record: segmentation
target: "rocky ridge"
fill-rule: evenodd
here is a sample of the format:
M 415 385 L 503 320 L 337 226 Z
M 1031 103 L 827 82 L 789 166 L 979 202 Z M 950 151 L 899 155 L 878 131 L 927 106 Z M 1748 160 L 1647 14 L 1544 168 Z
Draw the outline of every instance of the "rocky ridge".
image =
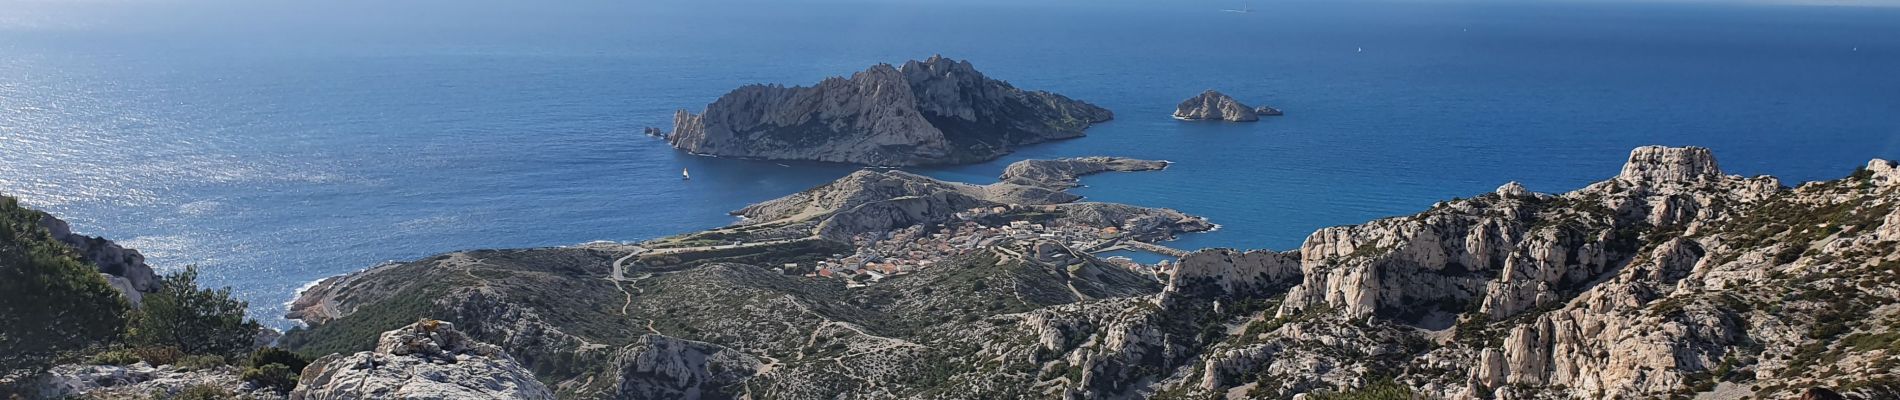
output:
M 808 88 L 758 84 L 742 87 L 719 98 L 698 115 L 685 110 L 676 111 L 672 133 L 664 135 L 673 147 L 695 154 L 762 159 L 823 161 L 881 166 L 909 166 L 971 163 L 993 159 L 1024 145 L 1082 136 L 1087 126 L 1112 119 L 1111 111 L 1049 92 L 1022 90 L 979 73 L 969 62 L 934 56 L 926 60 L 905 62 L 901 67 L 880 64 L 846 78 L 830 78 Z
M 1007 241 L 977 253 L 940 260 L 938 266 L 863 287 L 776 273 L 769 267 L 836 250 L 784 244 L 711 252 L 654 263 L 614 246 L 459 253 L 369 270 L 328 289 L 342 313 L 296 338 L 304 340 L 385 319 L 389 310 L 412 310 L 468 321 L 470 331 L 502 345 L 567 398 L 709 393 L 747 398 L 1270 398 L 1370 390 L 1401 391 L 1425 398 L 1496 399 L 1679 398 L 1702 395 L 1790 398 L 1820 386 L 1856 399 L 1895 398 L 1900 385 L 1900 174 L 1892 162 L 1876 159 L 1846 178 L 1786 188 L 1774 178 L 1724 175 L 1706 148 L 1637 148 L 1616 177 L 1568 193 L 1540 194 L 1513 182 L 1471 198 L 1441 202 L 1418 214 L 1318 230 L 1297 249 L 1284 251 L 1211 249 L 1187 254 L 1172 269 L 1150 274 L 1113 266 L 1061 245 L 1039 240 Z M 813 191 L 754 209 L 757 228 L 771 230 L 768 217 L 808 216 L 927 193 L 981 200 L 986 190 L 897 175 Z M 631 258 L 630 282 L 602 278 Z

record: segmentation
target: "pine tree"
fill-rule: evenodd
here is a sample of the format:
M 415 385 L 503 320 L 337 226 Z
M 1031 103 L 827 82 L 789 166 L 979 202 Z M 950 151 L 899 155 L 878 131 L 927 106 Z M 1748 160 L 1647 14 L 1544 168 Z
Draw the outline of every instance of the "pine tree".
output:
M 247 303 L 232 297 L 230 288 L 212 290 L 200 288 L 197 283 L 198 267 L 191 266 L 162 278 L 157 292 L 145 295 L 131 331 L 132 342 L 137 345 L 175 348 L 186 354 L 211 354 L 234 357 L 250 352 L 261 325 L 245 316 Z
M 129 309 L 126 299 L 108 284 L 95 267 L 84 261 L 67 246 L 58 242 L 38 223 L 45 215 L 37 211 L 21 207 L 15 198 L 0 196 L 0 372 L 36 371 L 48 366 L 58 357 L 110 342 L 120 338 Z

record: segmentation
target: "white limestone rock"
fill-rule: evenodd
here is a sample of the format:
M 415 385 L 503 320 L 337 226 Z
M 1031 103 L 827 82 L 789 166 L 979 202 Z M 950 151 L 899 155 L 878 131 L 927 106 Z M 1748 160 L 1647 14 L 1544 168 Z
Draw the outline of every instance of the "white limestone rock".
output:
M 1617 179 L 1633 183 L 1682 183 L 1713 180 L 1721 178 L 1721 172 L 1710 150 L 1702 147 L 1681 147 L 1645 146 L 1633 150 Z
M 425 320 L 382 334 L 374 350 L 350 355 L 332 354 L 312 362 L 303 372 L 296 390 L 292 392 L 290 398 L 308 400 L 333 400 L 375 398 L 435 399 L 555 399 L 550 390 L 498 347 L 476 341 L 455 330 L 453 324 L 441 321 Z

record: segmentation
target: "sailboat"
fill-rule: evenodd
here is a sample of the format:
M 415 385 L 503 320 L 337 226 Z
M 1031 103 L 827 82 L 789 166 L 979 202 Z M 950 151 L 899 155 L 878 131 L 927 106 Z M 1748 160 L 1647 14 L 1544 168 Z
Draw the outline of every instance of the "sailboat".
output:
M 682 172 L 682 180 L 689 180 L 692 178 L 691 177 L 687 169 L 683 168 L 681 174 Z
M 1223 12 L 1246 13 L 1251 13 L 1251 8 L 1249 3 L 1243 2 L 1243 7 L 1240 9 L 1224 9 Z

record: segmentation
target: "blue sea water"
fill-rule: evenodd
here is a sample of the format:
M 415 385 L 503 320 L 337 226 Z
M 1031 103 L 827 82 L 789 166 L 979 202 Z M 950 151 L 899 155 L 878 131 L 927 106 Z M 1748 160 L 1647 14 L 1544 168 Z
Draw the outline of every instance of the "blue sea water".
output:
M 0 191 L 66 218 L 82 232 L 118 239 L 166 268 L 202 265 L 209 284 L 231 286 L 273 325 L 295 289 L 309 281 L 382 263 L 461 249 L 570 245 L 595 240 L 640 240 L 728 224 L 728 211 L 825 182 L 855 170 L 851 166 L 703 158 L 681 154 L 638 133 L 644 126 L 667 126 L 673 109 L 697 109 L 734 87 L 750 83 L 806 84 L 883 63 L 944 53 L 1021 87 L 1054 91 L 1111 108 L 1118 117 L 1078 139 L 1030 147 L 996 162 L 918 172 L 955 180 L 989 183 L 1006 163 L 1026 158 L 1113 155 L 1176 161 L 1167 171 L 1090 176 L 1079 192 L 1095 200 L 1174 208 L 1213 219 L 1222 230 L 1184 237 L 1176 247 L 1292 248 L 1316 228 L 1417 212 L 1437 200 L 1483 193 L 1514 179 L 1537 191 L 1562 192 L 1614 175 L 1628 149 L 1647 144 L 1711 146 L 1729 173 L 1775 175 L 1794 183 L 1842 176 L 1870 158 L 1900 155 L 1900 8 L 1746 3 L 1430 0 L 1254 1 L 1251 13 L 1221 12 L 1240 1 L 674 1 L 596 2 L 410 1 L 272 2 L 220 1 L 78 2 L 0 0 Z M 1210 87 L 1288 113 L 1253 124 L 1180 122 L 1167 117 L 1175 103 Z

